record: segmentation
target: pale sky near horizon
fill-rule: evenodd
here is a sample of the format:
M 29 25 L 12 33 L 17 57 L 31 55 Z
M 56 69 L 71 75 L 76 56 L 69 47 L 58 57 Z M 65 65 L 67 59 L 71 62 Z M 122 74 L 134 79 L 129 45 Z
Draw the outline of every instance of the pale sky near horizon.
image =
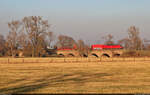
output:
M 52 24 L 51 30 L 58 35 L 61 34 L 68 35 L 74 38 L 75 39 L 82 39 L 88 43 L 98 43 L 98 39 L 99 41 L 103 35 L 112 34 L 117 40 L 123 38 L 127 36 L 127 30 L 129 26 L 134 25 L 140 29 L 141 37 L 149 39 L 150 33 L 150 0 L 0 0 L 0 33 L 6 35 L 8 32 L 7 23 L 12 20 L 20 20 L 25 16 L 43 16 L 43 18 L 49 20 L 49 23 Z

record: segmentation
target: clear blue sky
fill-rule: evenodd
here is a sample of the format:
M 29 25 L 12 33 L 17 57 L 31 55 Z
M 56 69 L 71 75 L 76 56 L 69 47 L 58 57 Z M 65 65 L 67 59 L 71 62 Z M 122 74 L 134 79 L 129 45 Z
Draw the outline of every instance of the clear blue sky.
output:
M 38 16 L 42 16 L 46 19 L 48 19 L 50 24 L 52 24 L 51 30 L 57 34 L 65 34 L 73 37 L 76 39 L 80 39 L 80 38 L 90 43 L 95 42 L 101 38 L 99 37 L 101 37 L 110 33 L 114 35 L 115 39 L 120 39 L 126 36 L 127 36 L 127 30 L 129 26 L 134 25 L 140 28 L 142 38 L 149 38 L 150 32 L 150 26 L 149 28 L 150 22 L 150 0 L 0 0 L 0 34 L 4 34 L 8 33 L 7 22 L 14 20 L 22 19 L 25 16 L 30 16 L 34 15 Z

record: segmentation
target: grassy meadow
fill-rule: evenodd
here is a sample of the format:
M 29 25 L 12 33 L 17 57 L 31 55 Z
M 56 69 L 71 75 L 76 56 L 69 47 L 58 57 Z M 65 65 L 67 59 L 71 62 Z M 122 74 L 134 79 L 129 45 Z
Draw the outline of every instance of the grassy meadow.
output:
M 16 63 L 11 64 L 5 63 L 7 64 L 1 63 L 0 66 L 0 94 L 21 93 L 150 93 L 150 62 L 144 62 L 139 62 L 95 62 L 73 63 L 26 63 L 28 64 Z

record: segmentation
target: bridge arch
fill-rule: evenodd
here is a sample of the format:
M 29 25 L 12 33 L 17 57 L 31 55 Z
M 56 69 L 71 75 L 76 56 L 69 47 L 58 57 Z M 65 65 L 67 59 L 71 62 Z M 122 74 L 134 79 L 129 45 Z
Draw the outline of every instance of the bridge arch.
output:
M 76 56 L 72 53 L 70 53 L 66 56 L 70 57 L 74 57 Z
M 114 56 L 112 57 L 118 57 L 122 55 L 118 53 L 116 53 L 112 55 Z
M 79 56 L 79 55 L 78 51 L 74 50 L 57 50 L 57 55 L 61 54 L 65 56 L 66 57 L 75 57 Z
M 106 57 L 110 58 L 110 55 L 106 53 L 104 53 L 100 56 L 102 57 Z
M 65 55 L 61 53 L 57 55 L 60 57 L 65 57 Z
M 98 57 L 96 58 L 100 57 L 95 53 L 90 54 L 94 57 Z
M 88 57 L 88 55 L 87 54 L 83 54 L 83 57 Z

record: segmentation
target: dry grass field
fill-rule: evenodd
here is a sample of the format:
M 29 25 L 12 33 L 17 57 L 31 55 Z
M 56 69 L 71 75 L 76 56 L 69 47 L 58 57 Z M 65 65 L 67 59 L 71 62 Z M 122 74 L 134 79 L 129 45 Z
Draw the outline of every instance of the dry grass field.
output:
M 0 66 L 0 94 L 21 93 L 150 93 L 150 62 L 121 62 L 117 61 L 119 62 L 98 62 L 70 63 L 23 63 L 25 64 L 19 63 L 13 64 L 1 63 Z

